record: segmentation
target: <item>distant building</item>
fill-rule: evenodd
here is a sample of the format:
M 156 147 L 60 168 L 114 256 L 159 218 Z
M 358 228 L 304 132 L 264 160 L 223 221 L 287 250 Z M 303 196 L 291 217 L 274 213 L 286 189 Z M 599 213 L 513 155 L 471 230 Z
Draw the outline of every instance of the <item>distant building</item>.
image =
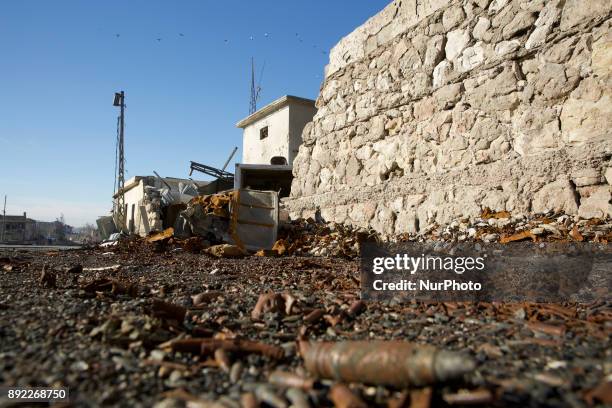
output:
M 10 244 L 24 243 L 33 241 L 35 238 L 36 229 L 35 227 L 36 221 L 28 218 L 25 211 L 22 215 L 12 215 L 0 216 L 0 242 Z
M 267 105 L 238 123 L 237 127 L 244 129 L 243 136 L 243 151 L 242 164 L 282 164 L 284 158 L 284 164 L 292 165 L 294 159 L 302 142 L 302 132 L 306 124 L 312 121 L 316 112 L 315 101 L 294 96 L 286 95 Z M 275 158 L 275 163 L 270 162 Z
M 39 244 L 62 243 L 66 242 L 66 235 L 71 232 L 71 227 L 59 221 L 48 222 L 38 221 L 28 218 L 24 211 L 23 215 L 6 215 L 6 217 L 0 215 L 0 243 L 9 244 Z
M 129 233 L 136 234 L 143 236 L 154 230 L 159 230 L 173 226 L 179 211 L 185 208 L 184 204 L 196 195 L 211 193 L 206 189 L 211 186 L 211 182 L 165 177 L 161 179 L 155 176 L 134 176 L 126 182 L 123 190 L 125 203 L 126 226 Z M 109 228 L 100 228 L 104 239 L 111 231 L 105 231 Z M 113 198 L 117 200 L 119 194 L 115 194 Z M 99 229 L 103 222 L 98 222 Z

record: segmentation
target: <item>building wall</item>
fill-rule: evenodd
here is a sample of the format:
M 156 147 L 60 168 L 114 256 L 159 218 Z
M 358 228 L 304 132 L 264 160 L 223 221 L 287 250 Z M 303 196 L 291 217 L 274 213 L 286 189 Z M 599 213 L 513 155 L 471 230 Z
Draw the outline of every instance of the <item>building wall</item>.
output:
M 295 104 L 290 106 L 289 122 L 290 124 L 290 132 L 288 154 L 288 164 L 292 165 L 294 160 L 298 153 L 300 145 L 302 144 L 302 135 L 305 125 L 312 121 L 317 110 L 314 106 L 310 106 L 305 104 Z
M 137 184 L 137 185 L 130 189 L 124 194 L 124 198 L 126 207 L 126 222 L 129 229 L 133 222 L 133 228 L 132 232 L 137 234 L 144 233 L 144 227 L 141 215 L 140 206 L 143 205 L 144 193 L 144 180 L 140 179 Z
M 286 106 L 244 128 L 243 141 L 243 164 L 270 164 L 270 159 L 274 156 L 282 156 L 288 159 L 289 153 L 289 147 L 288 143 L 290 131 L 289 125 L 290 121 L 289 112 L 290 107 Z M 267 126 L 268 128 L 268 137 L 260 141 L 260 130 Z
M 476 217 L 484 207 L 520 214 L 557 210 L 587 218 L 611 216 L 612 146 L 612 37 L 610 27 L 612 3 L 602 0 L 529 1 L 513 0 L 397 0 L 345 38 L 331 52 L 313 122 L 304 127 L 304 141 L 295 160 L 291 199 L 285 202 L 294 217 L 311 215 L 318 207 L 327 220 L 374 228 L 384 233 L 414 232 L 432 223 L 445 223 L 460 217 Z

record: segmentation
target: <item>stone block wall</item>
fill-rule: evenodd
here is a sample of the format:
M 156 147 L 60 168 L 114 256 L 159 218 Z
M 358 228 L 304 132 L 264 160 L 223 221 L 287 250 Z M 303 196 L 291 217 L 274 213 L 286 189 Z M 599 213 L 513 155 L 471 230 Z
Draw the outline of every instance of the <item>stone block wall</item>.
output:
M 295 160 L 291 197 L 284 202 L 293 217 L 310 216 L 318 209 L 325 220 L 374 228 L 384 234 L 415 232 L 435 222 L 441 224 L 460 218 L 477 216 L 484 207 L 520 214 L 558 210 L 588 218 L 612 216 L 611 192 L 612 174 L 612 36 L 611 27 L 612 3 L 604 0 L 527 1 L 515 0 L 397 0 L 345 38 L 330 53 L 330 61 L 317 103 L 318 113 L 303 131 L 303 143 Z

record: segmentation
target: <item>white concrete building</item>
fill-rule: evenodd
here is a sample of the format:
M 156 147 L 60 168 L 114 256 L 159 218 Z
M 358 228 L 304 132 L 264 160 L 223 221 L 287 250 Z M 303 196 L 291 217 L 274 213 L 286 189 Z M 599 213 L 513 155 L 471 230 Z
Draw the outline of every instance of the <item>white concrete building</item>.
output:
M 302 132 L 306 124 L 312 120 L 316 112 L 315 101 L 308 99 L 286 95 L 267 105 L 238 123 L 237 127 L 244 129 L 243 136 L 243 153 L 242 164 L 255 164 L 270 165 L 272 157 L 281 157 L 285 159 L 288 165 L 292 165 L 294 159 L 302 142 Z
M 164 205 L 161 193 L 165 191 L 169 192 L 164 200 L 174 205 L 187 202 L 193 197 L 180 193 L 181 187 L 194 184 L 198 192 L 210 184 L 210 182 L 168 177 L 163 178 L 163 181 L 155 176 L 134 176 L 126 182 L 123 190 L 124 194 L 126 218 L 126 225 L 128 232 L 143 236 L 154 230 L 160 230 L 169 226 L 173 226 L 173 221 L 180 208 L 173 210 L 171 214 L 164 213 Z M 118 197 L 116 193 L 113 197 L 116 201 Z

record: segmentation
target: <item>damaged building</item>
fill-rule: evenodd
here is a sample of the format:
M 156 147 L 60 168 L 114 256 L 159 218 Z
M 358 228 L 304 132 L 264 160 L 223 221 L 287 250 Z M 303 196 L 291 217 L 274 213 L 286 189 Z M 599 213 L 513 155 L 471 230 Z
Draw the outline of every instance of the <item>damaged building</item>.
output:
M 235 188 L 247 188 L 257 190 L 270 190 L 279 192 L 280 197 L 287 197 L 290 193 L 293 163 L 302 142 L 302 133 L 306 124 L 312 120 L 316 112 L 315 101 L 290 95 L 286 95 L 267 105 L 239 122 L 236 126 L 243 129 L 243 157 L 241 163 L 236 164 L 235 176 Z
M 213 193 L 209 188 L 215 188 L 209 181 L 198 181 L 168 177 L 146 176 L 135 176 L 127 181 L 123 190 L 114 195 L 115 201 L 121 192 L 124 196 L 125 202 L 126 226 L 129 233 L 143 236 L 153 231 L 157 231 L 173 226 L 179 212 L 186 208 L 186 203 L 197 195 Z

